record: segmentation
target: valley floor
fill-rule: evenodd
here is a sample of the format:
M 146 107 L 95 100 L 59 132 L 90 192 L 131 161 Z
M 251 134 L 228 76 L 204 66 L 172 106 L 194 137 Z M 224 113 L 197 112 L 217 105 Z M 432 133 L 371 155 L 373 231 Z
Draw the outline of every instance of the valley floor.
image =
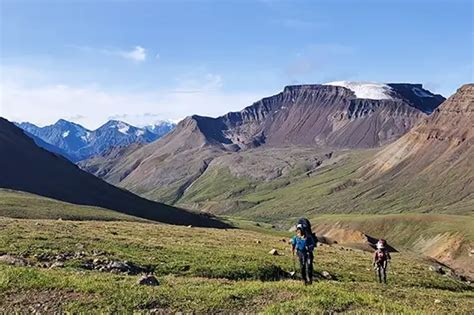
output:
M 474 308 L 474 291 L 472 286 L 430 270 L 428 261 L 404 253 L 394 254 L 387 286 L 377 284 L 371 265 L 371 253 L 337 246 L 322 246 L 317 248 L 315 263 L 318 275 L 325 271 L 332 275 L 332 281 L 321 277 L 311 286 L 303 286 L 298 280 L 289 278 L 287 272 L 295 270 L 288 244 L 288 234 L 269 233 L 237 229 L 219 230 L 135 222 L 71 221 L 18 219 L 0 218 L 0 257 L 10 257 L 11 263 L 0 263 L 0 309 L 9 312 L 106 311 L 148 311 L 161 312 L 192 311 L 200 313 L 218 312 L 307 313 L 337 312 L 360 313 L 454 313 L 469 314 Z M 137 285 L 137 280 L 145 270 L 152 271 L 160 283 L 156 286 Z M 106 263 L 125 263 L 133 267 L 125 272 L 118 270 L 107 270 Z M 267 253 L 274 248 L 281 254 L 275 256 Z

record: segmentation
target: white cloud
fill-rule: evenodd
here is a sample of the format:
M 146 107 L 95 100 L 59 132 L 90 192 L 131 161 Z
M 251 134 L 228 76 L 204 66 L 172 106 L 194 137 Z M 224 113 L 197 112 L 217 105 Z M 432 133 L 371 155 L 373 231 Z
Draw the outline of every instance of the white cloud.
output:
M 117 54 L 122 57 L 128 59 L 138 62 L 141 62 L 146 60 L 146 49 L 140 46 L 135 46 L 133 50 L 127 51 L 118 51 Z
M 210 116 L 218 116 L 228 112 L 240 110 L 261 98 L 270 95 L 268 92 L 255 93 L 251 92 L 226 92 L 222 90 L 223 78 L 217 74 L 208 73 L 196 78 L 190 78 L 186 81 L 179 81 L 176 89 L 146 91 L 134 93 L 128 92 L 107 90 L 97 85 L 75 86 L 60 84 L 45 84 L 34 86 L 29 82 L 22 83 L 9 81 L 0 83 L 0 115 L 14 121 L 28 121 L 40 125 L 50 124 L 61 118 L 73 117 L 86 127 L 93 129 L 104 123 L 110 116 L 127 114 L 128 123 L 146 124 L 160 119 L 176 121 L 190 115 L 196 114 Z M 4 79 L 9 76 L 5 74 Z
M 68 46 L 79 50 L 86 52 L 98 53 L 109 56 L 116 56 L 136 62 L 142 62 L 146 60 L 148 50 L 143 47 L 138 45 L 129 50 L 104 48 L 96 48 L 88 46 L 72 45 Z M 158 54 L 155 56 L 159 56 Z

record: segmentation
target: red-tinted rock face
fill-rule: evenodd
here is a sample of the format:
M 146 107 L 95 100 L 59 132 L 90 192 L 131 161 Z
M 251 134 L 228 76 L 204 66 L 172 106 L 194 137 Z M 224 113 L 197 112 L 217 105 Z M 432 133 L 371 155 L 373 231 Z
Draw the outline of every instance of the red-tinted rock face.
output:
M 328 85 L 306 85 L 286 87 L 283 92 L 271 97 L 265 98 L 239 112 L 234 112 L 218 118 L 211 118 L 196 116 L 189 118 L 195 120 L 201 133 L 211 142 L 224 144 L 241 149 L 267 144 L 273 146 L 293 144 L 314 146 L 319 145 L 355 148 L 375 147 L 397 139 L 438 106 L 445 98 L 422 89 L 421 85 L 391 84 L 390 99 L 358 99 L 351 90 L 343 87 Z

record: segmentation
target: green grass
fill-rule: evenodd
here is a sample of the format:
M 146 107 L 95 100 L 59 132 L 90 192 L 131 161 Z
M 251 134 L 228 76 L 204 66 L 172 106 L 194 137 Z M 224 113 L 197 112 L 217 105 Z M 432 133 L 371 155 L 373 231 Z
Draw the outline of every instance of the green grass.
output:
M 335 281 L 321 280 L 305 288 L 299 281 L 287 279 L 271 281 L 272 277 L 281 270 L 293 271 L 292 257 L 287 244 L 288 238 L 259 231 L 188 228 L 159 224 L 132 222 L 67 221 L 6 219 L 0 219 L 0 253 L 25 256 L 34 267 L 16 267 L 0 264 L 0 308 L 8 312 L 25 311 L 39 303 L 51 311 L 59 310 L 75 312 L 121 312 L 144 311 L 152 309 L 168 312 L 178 311 L 203 313 L 218 312 L 260 312 L 270 314 L 340 312 L 369 313 L 469 313 L 474 307 L 474 290 L 466 284 L 430 271 L 425 261 L 403 253 L 394 255 L 389 275 L 389 286 L 375 284 L 373 272 L 370 268 L 371 253 L 330 246 L 318 247 L 315 262 L 317 273 L 326 270 L 336 277 Z M 118 275 L 96 271 L 87 271 L 80 268 L 81 260 L 91 258 L 94 251 L 102 251 L 99 258 L 126 260 L 150 267 L 161 282 L 156 288 L 135 285 L 137 276 Z M 47 253 L 54 254 L 84 250 L 86 257 L 66 261 L 65 269 L 46 269 L 36 266 L 35 254 Z M 267 253 L 274 247 L 282 254 L 274 257 Z M 239 221 L 243 225 L 253 225 L 249 222 Z M 269 226 L 256 227 L 263 230 Z
M 218 214 L 235 215 L 251 219 L 277 222 L 290 216 L 355 213 L 360 214 L 436 213 L 466 215 L 473 216 L 474 200 L 471 195 L 467 195 L 469 188 L 469 177 L 472 177 L 472 170 L 461 168 L 443 175 L 440 170 L 424 172 L 414 177 L 400 176 L 392 178 L 390 173 L 375 180 L 364 179 L 363 167 L 372 159 L 377 150 L 355 150 L 350 152 L 337 153 L 335 160 L 330 160 L 315 170 L 308 170 L 298 164 L 287 175 L 268 181 L 260 181 L 242 176 L 234 176 L 228 169 L 217 166 L 209 168 L 184 194 L 176 203 L 181 206 L 200 209 Z
M 144 221 L 145 220 L 103 208 L 88 206 L 83 206 L 60 201 L 24 192 L 0 189 L 0 216 L 16 218 L 56 219 L 75 220 L 107 220 Z

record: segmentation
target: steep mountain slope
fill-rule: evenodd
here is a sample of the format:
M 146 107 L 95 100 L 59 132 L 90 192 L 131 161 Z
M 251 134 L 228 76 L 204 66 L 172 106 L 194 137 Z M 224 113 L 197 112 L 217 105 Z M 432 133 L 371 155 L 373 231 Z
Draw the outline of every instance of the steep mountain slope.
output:
M 33 124 L 26 122 L 15 124 L 19 127 L 45 142 L 59 148 L 68 154 L 73 159 L 75 159 L 75 152 L 86 145 L 90 136 L 91 131 L 81 126 L 81 125 L 70 122 L 60 118 L 55 124 L 41 128 Z M 48 146 L 43 148 L 49 150 Z
M 474 127 L 473 105 L 474 95 L 473 83 L 462 87 L 418 126 L 398 140 L 380 149 L 343 151 L 334 152 L 329 159 L 322 159 L 322 163 L 315 168 L 310 165 L 301 172 L 295 172 L 299 163 L 295 163 L 286 176 L 276 177 L 270 181 L 262 179 L 245 172 L 235 172 L 236 169 L 249 168 L 246 155 L 256 155 L 250 151 L 238 153 L 239 159 L 234 159 L 232 163 L 217 163 L 221 158 L 216 159 L 202 176 L 187 191 L 177 203 L 218 213 L 237 213 L 243 216 L 274 221 L 283 220 L 292 215 L 331 213 L 392 213 L 413 212 L 424 213 L 431 212 L 470 215 L 474 214 L 474 169 L 471 164 L 474 159 L 473 133 Z M 227 191 L 233 193 L 211 194 L 207 193 L 210 187 L 228 187 Z M 259 152 L 262 161 L 271 160 L 268 148 Z M 317 150 L 313 150 L 313 156 L 322 155 Z
M 36 144 L 52 152 L 62 151 L 67 158 L 74 162 L 89 158 L 93 156 L 104 152 L 111 148 L 118 146 L 124 146 L 136 143 L 149 143 L 160 138 L 174 128 L 174 124 L 169 122 L 161 122 L 141 128 L 135 127 L 122 121 L 112 120 L 109 121 L 97 129 L 92 131 L 85 128 L 80 125 L 61 119 L 53 125 L 41 127 L 26 122 L 16 124 L 37 139 L 44 141 Z
M 152 199 L 169 202 L 177 202 L 217 157 L 257 148 L 272 148 L 298 146 L 317 148 L 366 148 L 375 147 L 394 140 L 404 134 L 417 122 L 435 109 L 445 98 L 423 89 L 421 85 L 411 84 L 395 84 L 383 85 L 384 97 L 375 99 L 359 98 L 354 90 L 331 83 L 327 85 L 306 85 L 286 87 L 282 93 L 261 100 L 239 112 L 232 113 L 216 118 L 192 116 L 180 122 L 175 130 L 162 139 L 137 150 L 130 154 L 103 162 L 96 161 L 89 167 L 87 161 L 82 164 L 83 168 L 101 176 L 108 181 L 131 190 Z M 107 165 L 107 170 L 96 166 L 97 164 Z M 280 151 L 285 155 L 292 150 Z M 369 85 L 365 82 L 362 87 Z
M 0 187 L 28 192 L 72 203 L 101 207 L 118 211 L 123 213 L 168 223 L 179 224 L 187 224 L 207 226 L 224 226 L 221 223 L 200 215 L 143 199 L 129 192 L 115 187 L 81 170 L 65 159 L 36 146 L 32 139 L 25 135 L 23 131 L 5 119 L 0 118 L 0 164 L 2 168 L 0 174 Z

